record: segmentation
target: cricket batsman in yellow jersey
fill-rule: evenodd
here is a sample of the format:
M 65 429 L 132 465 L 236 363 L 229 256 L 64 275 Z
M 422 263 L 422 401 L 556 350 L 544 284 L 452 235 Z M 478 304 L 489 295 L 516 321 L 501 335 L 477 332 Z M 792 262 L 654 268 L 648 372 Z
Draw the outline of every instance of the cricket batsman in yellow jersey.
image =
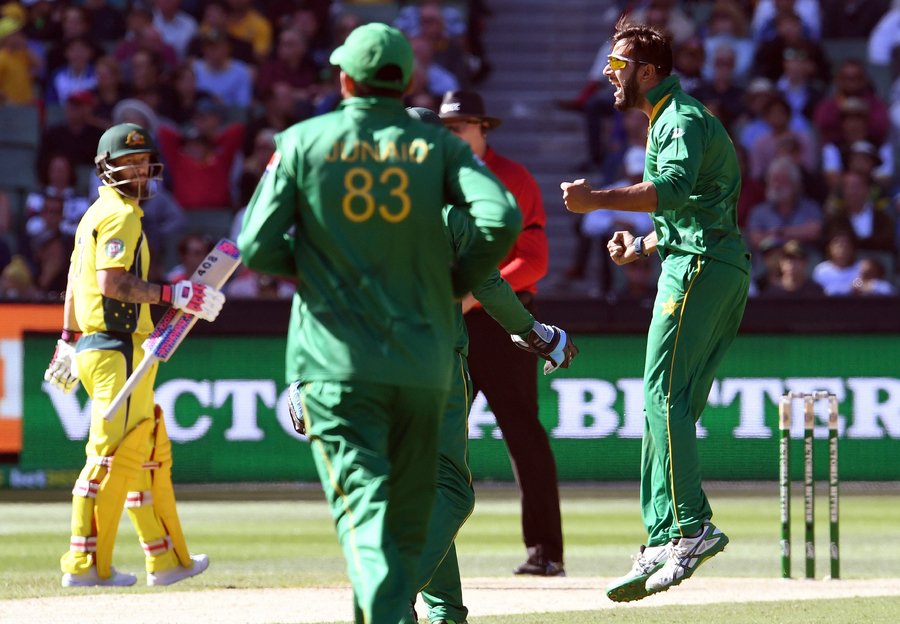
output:
M 141 200 L 149 197 L 162 172 L 153 140 L 143 127 L 121 123 L 108 129 L 100 138 L 95 161 L 101 186 L 98 200 L 89 208 L 78 225 L 69 271 L 64 310 L 64 329 L 44 379 L 67 393 L 81 382 L 92 400 L 90 433 L 86 447 L 87 462 L 73 488 L 70 548 L 61 558 L 63 587 L 134 585 L 137 576 L 118 571 L 111 565 L 114 543 L 123 507 L 127 510 L 144 550 L 148 585 L 167 585 L 203 572 L 208 566 L 207 555 L 189 555 L 178 519 L 171 479 L 172 450 L 161 411 L 154 403 L 153 387 L 156 366 L 142 379 L 124 406 L 107 421 L 102 416 L 143 356 L 142 342 L 153 329 L 148 303 L 172 306 L 211 322 L 217 317 L 225 298 L 218 290 L 185 280 L 174 284 L 155 284 L 147 281 L 150 258 L 141 223 Z
M 635 558 L 631 571 L 608 585 L 607 596 L 614 601 L 637 600 L 677 585 L 692 575 L 701 564 L 724 549 L 729 537 L 711 522 L 712 511 L 701 484 L 696 425 L 704 410 L 717 368 L 737 334 L 746 303 L 749 285 L 750 258 L 737 225 L 736 207 L 742 182 L 734 146 L 721 122 L 699 102 L 682 91 L 678 77 L 672 75 L 671 40 L 655 28 L 628 23 L 624 18 L 617 25 L 605 74 L 616 89 L 614 106 L 620 111 L 635 108 L 645 113 L 650 122 L 643 182 L 612 190 L 593 190 L 582 180 L 561 184 L 567 209 L 580 214 L 601 208 L 651 213 L 655 231 L 637 237 L 626 231 L 616 232 L 608 244 L 610 256 L 618 265 L 639 261 L 655 250 L 663 260 L 648 338 L 644 376 L 645 422 L 642 451 L 641 508 L 648 539 Z

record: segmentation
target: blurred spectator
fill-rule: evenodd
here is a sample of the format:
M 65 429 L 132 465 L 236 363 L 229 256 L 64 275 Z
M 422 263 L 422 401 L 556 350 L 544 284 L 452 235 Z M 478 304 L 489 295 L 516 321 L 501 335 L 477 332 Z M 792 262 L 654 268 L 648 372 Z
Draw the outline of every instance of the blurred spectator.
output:
M 99 58 L 105 51 L 97 44 L 90 39 L 90 31 L 85 8 L 80 6 L 71 4 L 61 9 L 60 34 L 52 40 L 52 44 L 47 49 L 45 59 L 45 76 L 50 77 L 58 69 L 66 63 L 66 50 L 68 42 L 73 39 L 80 38 L 88 42 L 92 47 L 92 58 Z
M 705 80 L 712 80 L 715 72 L 714 62 L 717 50 L 723 45 L 732 51 L 734 58 L 733 72 L 736 80 L 742 82 L 748 75 L 750 71 L 755 49 L 755 43 L 747 36 L 748 30 L 748 20 L 739 6 L 729 0 L 716 0 L 706 24 L 706 31 L 704 39 L 705 55 L 706 61 L 703 72 Z
M 41 191 L 29 193 L 25 201 L 26 217 L 25 229 L 28 236 L 34 236 L 46 227 L 43 211 L 46 198 L 59 198 L 63 203 L 62 219 L 59 225 L 60 231 L 69 236 L 74 236 L 78 223 L 88 208 L 90 203 L 87 197 L 79 195 L 76 189 L 77 177 L 71 162 L 62 153 L 51 156 L 46 170 L 38 171 Z
M 781 96 L 776 96 L 767 105 L 764 118 L 768 128 L 755 140 L 750 148 L 750 172 L 752 177 L 759 178 L 763 177 L 777 153 L 779 144 L 786 138 L 791 137 L 799 144 L 802 155 L 803 168 L 810 172 L 816 169 L 818 160 L 814 139 L 811 132 L 802 132 L 792 129 L 789 124 L 792 117 L 792 112 L 788 103 Z
M 17 233 L 15 230 L 15 222 L 13 206 L 9 195 L 6 191 L 0 190 L 0 272 L 10 262 L 12 255 L 12 246 L 16 244 Z
M 330 18 L 331 0 L 306 0 L 299 4 L 291 4 L 291 9 L 280 18 L 277 26 L 277 30 L 295 29 L 302 33 L 307 39 L 311 57 L 319 68 L 329 67 L 328 59 L 332 46 L 332 22 Z
M 454 74 L 433 60 L 433 48 L 427 40 L 421 37 L 415 37 L 411 41 L 416 65 L 423 81 L 424 90 L 436 101 L 440 100 L 445 92 L 461 90 L 459 82 Z
M 883 263 L 876 258 L 871 257 L 861 259 L 859 269 L 859 273 L 852 283 L 852 294 L 863 296 L 892 296 L 896 294 L 896 288 L 886 279 L 887 273 Z
M 276 131 L 270 128 L 265 128 L 256 132 L 253 136 L 253 148 L 242 160 L 239 182 L 239 198 L 238 205 L 243 207 L 248 204 L 263 174 L 275 151 L 275 145 L 274 138 Z
M 581 233 L 590 240 L 591 248 L 595 246 L 601 250 L 598 283 L 598 291 L 602 294 L 611 292 L 615 283 L 613 276 L 614 266 L 606 250 L 606 244 L 616 230 L 625 230 L 638 233 L 646 233 L 654 227 L 647 213 L 606 210 L 598 210 L 584 215 L 581 221 Z M 624 177 L 609 184 L 603 188 L 618 188 L 639 183 L 643 178 L 645 158 L 645 146 L 636 144 L 628 147 L 624 154 Z M 585 257 L 582 263 L 586 263 L 589 257 Z M 641 112 L 633 111 L 642 116 Z M 633 112 L 627 114 L 632 117 Z
M 189 122 L 196 112 L 199 101 L 214 101 L 213 96 L 205 91 L 198 90 L 193 65 L 190 61 L 185 61 L 175 68 L 172 79 L 173 98 L 165 103 L 160 112 L 162 116 L 178 125 Z
M 197 31 L 198 25 L 196 20 L 190 15 L 181 9 L 181 0 L 154 0 L 153 25 L 165 42 L 174 49 L 180 62 L 186 57 L 189 44 Z
M 95 63 L 96 85 L 91 93 L 94 99 L 92 124 L 105 128 L 111 125 L 112 111 L 118 102 L 130 96 L 130 89 L 122 83 L 119 63 L 111 56 L 102 56 Z
M 74 244 L 73 237 L 62 232 L 60 226 L 63 220 L 63 198 L 45 196 L 41 212 L 44 227 L 33 234 L 26 234 L 29 255 L 35 276 L 35 286 L 53 299 L 61 299 L 64 295 L 66 287 L 69 261 Z
M 783 71 L 784 52 L 786 48 L 806 47 L 811 61 L 814 67 L 813 78 L 823 84 L 829 84 L 831 72 L 830 63 L 821 46 L 807 37 L 804 33 L 803 25 L 799 17 L 791 12 L 776 17 L 777 33 L 775 38 L 757 47 L 752 69 L 755 75 L 767 77 L 774 82 L 779 79 Z
M 778 272 L 777 279 L 768 283 L 765 289 L 761 292 L 761 296 L 775 298 L 806 297 L 824 295 L 823 289 L 811 278 L 809 268 L 809 255 L 805 247 L 796 240 L 790 240 L 783 245 L 778 256 Z
M 268 129 L 279 132 L 300 121 L 312 115 L 312 111 L 306 106 L 298 106 L 293 97 L 293 90 L 285 83 L 275 83 L 264 103 L 262 111 L 247 123 L 244 142 L 242 150 L 244 156 L 248 156 L 254 151 L 256 144 L 256 138 L 261 131 Z
M 440 0 L 423 0 L 418 3 L 411 3 L 401 8 L 395 20 L 393 25 L 410 38 L 419 37 L 422 31 L 421 18 L 421 8 L 427 5 L 433 6 L 440 12 L 445 35 L 462 43 L 467 32 L 467 24 L 460 10 L 455 6 L 443 5 Z
M 886 191 L 890 188 L 891 178 L 893 174 L 893 153 L 891 145 L 887 143 L 879 148 L 865 140 L 856 140 L 850 143 L 829 144 L 823 147 L 822 156 L 822 170 L 829 190 L 833 192 L 838 189 L 844 172 L 849 170 L 858 172 L 876 183 L 872 191 L 871 198 L 881 204 L 886 203 L 887 195 Z
M 311 103 L 318 94 L 319 69 L 309 54 L 308 41 L 303 33 L 295 29 L 286 29 L 279 34 L 275 55 L 263 63 L 258 73 L 255 84 L 255 91 L 259 101 L 265 101 L 276 83 L 288 84 L 292 91 L 292 96 L 298 106 L 305 104 L 311 108 Z
M 83 0 L 82 5 L 85 10 L 87 22 L 89 24 L 88 35 L 90 40 L 105 49 L 109 49 L 120 39 L 125 28 L 125 20 L 121 8 L 121 2 L 108 2 L 104 0 Z
M 174 198 L 185 210 L 229 208 L 233 205 L 230 190 L 230 173 L 237 153 L 243 140 L 244 128 L 242 124 L 234 123 L 222 128 L 213 128 L 202 115 L 182 132 L 168 125 L 161 125 L 158 132 L 160 149 L 170 173 Z
M 446 32 L 442 8 L 439 2 L 425 2 L 419 8 L 419 36 L 430 44 L 433 52 L 432 61 L 451 72 L 457 78 L 462 89 L 467 89 L 471 84 L 471 68 L 468 61 L 468 55 L 462 42 Z
M 134 123 L 142 126 L 155 137 L 159 124 L 159 120 L 156 114 L 144 101 L 133 98 L 128 98 L 118 102 L 113 109 L 112 120 L 112 124 L 127 123 Z
M 131 59 L 131 78 L 130 85 L 132 97 L 144 102 L 154 110 L 164 110 L 166 103 L 172 101 L 175 92 L 165 79 L 163 66 L 160 55 L 150 50 L 140 49 L 135 51 Z
M 738 224 L 741 229 L 745 228 L 748 217 L 753 207 L 765 200 L 765 185 L 761 180 L 753 178 L 749 174 L 749 159 L 746 148 L 740 144 L 736 144 L 735 146 L 741 173 L 742 182 L 740 195 L 738 201 L 737 212 Z
M 763 240 L 774 240 L 779 246 L 792 239 L 810 247 L 818 244 L 822 231 L 822 216 L 818 205 L 802 194 L 802 183 L 800 169 L 793 161 L 786 157 L 781 157 L 771 162 L 767 170 L 766 181 L 766 201 L 752 208 L 747 223 L 746 234 L 751 250 L 758 250 Z
M 713 64 L 713 72 L 710 80 L 704 80 L 694 94 L 708 109 L 719 118 L 729 133 L 733 136 L 735 124 L 745 116 L 746 110 L 744 103 L 745 91 L 735 83 L 735 65 L 736 59 L 734 50 L 727 44 L 721 44 L 714 50 L 715 58 Z
M 65 48 L 65 63 L 53 72 L 50 78 L 45 96 L 45 100 L 50 104 L 64 103 L 70 95 L 77 92 L 88 92 L 96 87 L 96 76 L 93 65 L 94 52 L 88 38 L 76 37 L 67 42 Z
M 167 282 L 174 283 L 184 280 L 189 280 L 206 256 L 215 246 L 214 241 L 207 235 L 195 232 L 191 232 L 182 237 L 178 242 L 177 251 L 179 264 L 166 273 L 165 278 Z
M 755 297 L 765 293 L 770 285 L 778 283 L 781 279 L 781 251 L 784 243 L 773 238 L 769 238 L 761 241 L 752 258 L 753 265 L 750 292 L 750 296 Z
M 243 299 L 287 299 L 292 297 L 296 289 L 295 285 L 289 281 L 277 278 L 271 275 L 259 273 L 241 266 L 236 277 L 227 284 L 224 290 L 228 298 Z
M 6 17 L 0 19 L 0 104 L 5 103 L 19 105 L 33 104 L 37 98 L 36 81 L 43 67 L 42 59 L 29 48 L 22 22 L 14 18 Z
M 211 93 L 227 106 L 249 106 L 251 102 L 253 77 L 252 71 L 248 65 L 231 57 L 229 41 L 223 31 L 210 31 L 202 34 L 203 42 L 201 58 L 194 61 L 193 67 L 198 89 Z
M 659 264 L 658 255 L 654 254 L 648 257 L 629 263 L 618 268 L 623 279 L 614 281 L 614 288 L 608 300 L 623 300 L 627 302 L 641 302 L 646 307 L 650 307 L 657 291 L 658 270 Z
M 673 73 L 679 77 L 682 89 L 689 94 L 695 96 L 702 84 L 702 72 L 705 52 L 702 42 L 697 38 L 690 38 L 673 49 Z
M 890 4 L 890 0 L 821 0 L 823 23 L 823 34 L 826 39 L 865 38 L 869 37 L 879 20 L 886 12 Z
M 856 144 L 858 150 L 866 149 L 863 144 L 872 145 L 867 139 L 871 135 L 869 123 L 868 106 L 865 101 L 859 98 L 852 97 L 844 99 L 841 103 L 841 123 L 838 141 L 825 145 L 822 150 L 823 164 L 823 172 L 830 188 L 835 188 L 841 172 L 849 161 L 852 146 Z M 884 151 L 889 164 L 893 161 L 889 145 L 882 148 L 873 148 L 875 152 L 874 157 L 882 164 L 881 150 Z M 875 174 L 874 170 L 870 173 Z
M 203 8 L 202 19 L 198 27 L 198 31 L 189 44 L 188 57 L 201 57 L 206 34 L 207 32 L 227 33 L 228 25 L 229 7 L 224 0 L 209 0 Z M 227 34 L 232 57 L 245 63 L 252 64 L 257 61 L 251 43 Z
M 133 68 L 134 58 L 141 50 L 151 53 L 160 75 L 172 69 L 178 62 L 178 56 L 174 48 L 165 42 L 160 34 L 153 25 L 153 13 L 150 5 L 143 0 L 138 0 L 132 4 L 126 18 L 127 31 L 115 48 L 114 55 L 122 66 L 126 80 L 134 80 L 137 69 Z
M 252 0 L 226 0 L 230 9 L 228 17 L 228 33 L 235 38 L 245 41 L 251 44 L 255 55 L 258 61 L 262 61 L 270 54 L 272 46 L 272 26 L 268 19 L 254 8 Z
M 34 286 L 32 272 L 24 258 L 20 255 L 14 255 L 0 273 L 0 299 L 7 300 L 34 300 L 41 296 L 40 291 Z
M 783 74 L 775 85 L 791 107 L 793 114 L 802 116 L 808 119 L 812 119 L 814 107 L 821 99 L 825 91 L 824 85 L 814 80 L 814 67 L 810 59 L 810 49 L 808 45 L 797 46 L 784 49 Z
M 694 22 L 674 0 L 651 0 L 646 7 L 632 11 L 630 17 L 634 21 L 657 27 L 671 34 L 675 48 L 682 43 L 693 37 L 696 29 Z
M 895 51 L 900 45 L 900 0 L 893 0 L 891 7 L 880 19 L 871 32 L 868 41 L 868 59 L 870 64 L 881 66 L 890 66 L 894 57 Z
M 857 257 L 853 233 L 846 231 L 834 233 L 827 243 L 826 248 L 826 259 L 815 267 L 813 271 L 813 278 L 823 289 L 826 295 L 832 296 L 853 294 L 853 283 L 860 275 L 861 264 Z
M 867 119 L 867 135 L 856 140 L 868 140 L 879 146 L 887 139 L 890 125 L 888 109 L 885 103 L 875 93 L 863 62 L 858 59 L 849 59 L 840 64 L 834 77 L 834 93 L 825 98 L 816 106 L 813 117 L 814 123 L 823 143 L 836 143 L 841 140 L 842 128 L 842 110 L 846 101 L 852 98 L 861 100 L 866 104 L 865 112 Z
M 24 31 L 28 40 L 35 44 L 39 54 L 46 55 L 49 44 L 58 41 L 62 38 L 62 30 L 60 21 L 53 16 L 58 8 L 54 0 L 38 0 L 26 6 L 28 12 L 25 22 Z
M 794 135 L 789 134 L 780 138 L 776 145 L 775 158 L 788 157 L 794 164 L 798 166 L 801 173 L 802 193 L 820 205 L 824 204 L 829 190 L 819 168 L 809 169 L 804 166 L 804 154 L 802 146 Z
M 777 37 L 777 21 L 780 16 L 795 14 L 801 20 L 804 36 L 812 40 L 818 40 L 821 36 L 821 22 L 819 0 L 760 0 L 755 7 L 752 20 L 752 27 L 754 39 L 759 42 L 767 42 Z
M 828 240 L 839 232 L 853 232 L 856 249 L 893 252 L 895 248 L 895 235 L 896 225 L 894 217 L 883 209 L 877 209 L 871 200 L 870 179 L 861 173 L 854 171 L 845 171 L 841 177 L 839 199 L 831 204 L 825 222 L 825 235 Z
M 97 143 L 103 130 L 91 124 L 93 97 L 89 92 L 77 92 L 69 95 L 64 107 L 64 120 L 59 124 L 51 126 L 42 134 L 37 157 L 37 171 L 46 171 L 52 154 L 59 153 L 64 154 L 76 168 L 82 165 L 93 166 Z

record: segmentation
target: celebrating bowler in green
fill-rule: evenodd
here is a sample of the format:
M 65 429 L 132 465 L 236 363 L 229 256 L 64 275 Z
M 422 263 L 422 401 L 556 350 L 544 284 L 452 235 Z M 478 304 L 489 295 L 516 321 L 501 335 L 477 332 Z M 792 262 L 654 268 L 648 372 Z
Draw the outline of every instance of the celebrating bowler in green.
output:
M 339 68 L 343 101 L 338 110 L 294 126 L 276 136 L 276 151 L 247 209 L 238 243 L 245 262 L 251 269 L 297 279 L 287 346 L 287 376 L 295 425 L 308 433 L 317 470 L 332 512 L 354 592 L 354 617 L 358 624 L 412 623 L 409 600 L 416 592 L 421 557 L 436 488 L 438 432 L 451 381 L 456 330 L 454 300 L 484 281 L 509 249 L 522 225 L 516 203 L 463 142 L 444 130 L 410 118 L 400 100 L 413 72 L 412 46 L 398 30 L 376 22 L 355 29 L 330 58 Z M 471 245 L 455 258 L 444 234 L 443 206 L 457 205 L 473 227 Z
M 749 289 L 749 256 L 737 225 L 736 208 L 742 182 L 734 147 L 723 125 L 699 102 L 682 91 L 678 78 L 672 75 L 672 50 L 669 38 L 653 27 L 628 23 L 623 18 L 617 25 L 605 73 L 615 88 L 615 107 L 621 111 L 633 108 L 643 111 L 650 121 L 643 183 L 611 190 L 593 190 L 582 180 L 561 184 L 567 209 L 580 214 L 601 208 L 651 213 L 655 231 L 640 238 L 625 231 L 616 232 L 608 244 L 610 256 L 618 265 L 639 261 L 655 249 L 663 260 L 648 338 L 644 375 L 645 423 L 642 452 L 641 509 L 649 539 L 634 558 L 632 570 L 607 586 L 607 595 L 614 601 L 637 600 L 680 583 L 729 542 L 727 536 L 711 523 L 712 511 L 701 484 L 695 425 L 704 409 L 717 368 L 739 329 Z

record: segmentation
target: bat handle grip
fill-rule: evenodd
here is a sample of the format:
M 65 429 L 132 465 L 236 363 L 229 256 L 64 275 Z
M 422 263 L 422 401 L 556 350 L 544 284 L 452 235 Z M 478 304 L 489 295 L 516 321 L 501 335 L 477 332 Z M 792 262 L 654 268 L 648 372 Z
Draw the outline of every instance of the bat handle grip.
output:
M 131 374 L 108 407 L 103 416 L 104 420 L 111 421 L 115 414 L 121 409 L 133 392 L 138 383 L 140 382 L 158 360 L 157 356 L 147 353 L 138 366 Z

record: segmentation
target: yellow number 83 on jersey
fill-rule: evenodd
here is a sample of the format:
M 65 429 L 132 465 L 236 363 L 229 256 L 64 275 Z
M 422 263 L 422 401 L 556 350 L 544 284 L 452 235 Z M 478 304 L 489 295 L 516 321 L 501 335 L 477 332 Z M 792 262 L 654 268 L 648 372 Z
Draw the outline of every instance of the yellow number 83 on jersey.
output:
M 344 177 L 344 184 L 346 191 L 342 201 L 343 214 L 350 220 L 354 222 L 364 222 L 372 218 L 376 210 L 376 202 L 371 192 L 374 182 L 373 174 L 368 170 L 361 167 L 355 167 L 348 170 Z M 390 185 L 389 190 L 390 195 L 397 198 L 397 206 L 388 206 L 381 204 L 377 206 L 378 213 L 386 222 L 397 223 L 407 218 L 411 208 L 411 204 L 407 189 L 409 181 L 408 174 L 402 169 L 398 167 L 387 167 L 378 178 L 379 183 L 386 186 Z

